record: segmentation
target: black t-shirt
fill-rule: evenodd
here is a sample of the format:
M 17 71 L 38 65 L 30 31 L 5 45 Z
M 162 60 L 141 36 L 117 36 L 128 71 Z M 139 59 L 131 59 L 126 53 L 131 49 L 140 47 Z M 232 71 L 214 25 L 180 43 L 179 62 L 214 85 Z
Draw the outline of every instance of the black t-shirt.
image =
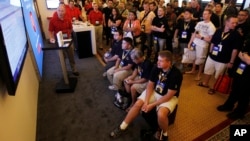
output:
M 150 78 L 149 80 L 155 83 L 155 90 L 158 94 L 162 95 L 166 95 L 168 91 L 168 89 L 175 90 L 178 92 L 174 95 L 178 97 L 179 95 L 181 85 L 183 78 L 182 73 L 174 66 L 173 65 L 169 72 L 162 72 L 164 71 L 156 66 L 154 66 L 151 72 Z M 159 90 L 158 86 L 157 88 L 158 81 L 159 83 L 161 79 L 162 80 L 161 82 L 163 86 L 162 90 Z
M 115 55 L 119 55 L 120 53 L 121 51 L 122 53 L 122 40 L 118 41 L 115 40 L 113 43 L 111 51 L 111 55 L 114 56 Z
M 123 21 L 122 16 L 119 15 L 115 17 L 111 14 L 109 18 L 109 20 L 110 20 L 114 23 L 116 23 L 116 21 L 121 20 L 122 22 L 122 19 Z M 122 29 L 121 24 L 117 27 L 115 27 L 114 31 L 117 31 L 118 29 L 121 30 Z M 112 31 L 112 26 L 111 29 Z
M 151 71 L 153 66 L 152 62 L 146 59 L 145 58 L 144 62 L 141 63 L 136 65 L 136 67 L 138 71 L 139 76 L 142 78 L 149 79 Z
M 177 24 L 177 27 L 176 27 L 178 30 L 178 38 L 180 43 L 188 43 L 190 40 L 193 32 L 195 31 L 196 21 L 192 20 L 188 22 L 185 22 L 184 19 L 180 19 Z
M 164 25 L 165 29 L 165 30 L 166 31 L 162 32 L 153 31 L 153 35 L 159 38 L 165 39 L 167 34 L 166 32 L 169 27 L 168 26 L 168 22 L 166 17 L 165 16 L 161 18 L 160 19 L 157 15 L 153 20 L 152 22 L 152 26 L 155 26 L 159 28 L 163 25 Z
M 214 13 L 213 12 L 210 19 L 212 23 L 213 23 L 216 28 L 219 28 L 220 26 L 220 21 L 219 16 Z
M 121 61 L 120 65 L 125 66 L 129 65 L 127 64 L 132 64 L 134 67 L 134 62 L 132 60 L 130 56 L 131 52 L 131 50 L 122 50 L 118 53 L 120 54 L 118 55 L 121 60 Z
M 111 14 L 112 10 L 111 8 L 105 7 L 104 9 L 103 7 L 103 11 L 102 9 L 104 16 L 105 14 L 105 23 L 108 24 L 108 20 Z
M 250 74 L 250 65 L 248 65 L 244 62 L 237 56 L 234 63 L 233 67 L 232 71 L 233 69 L 233 76 L 236 77 L 241 77 L 243 83 L 245 82 L 249 82 Z M 248 34 L 249 36 L 247 38 L 249 39 L 247 40 L 245 45 L 241 51 L 248 54 L 249 55 L 250 55 L 250 34 Z M 240 71 L 238 69 L 240 65 L 245 65 L 245 68 L 242 74 L 236 73 Z M 242 69 L 242 66 L 241 67 Z
M 183 11 L 184 10 L 180 7 L 176 7 L 175 9 L 174 7 L 174 11 L 177 16 L 178 17 Z
M 243 34 L 243 38 L 246 39 L 248 39 L 246 37 L 248 34 L 250 30 L 250 23 L 246 21 L 247 22 L 241 23 L 243 24 L 238 24 L 235 29 L 239 32 L 242 32 Z
M 200 8 L 191 8 L 193 15 L 193 17 L 198 19 L 199 22 L 200 20 L 200 18 L 202 11 Z
M 233 49 L 238 49 L 243 46 L 243 41 L 238 32 L 234 30 L 234 31 L 232 30 L 226 33 L 223 33 L 223 28 L 219 28 L 221 29 L 216 30 L 215 34 L 213 36 L 211 41 L 214 45 L 212 52 L 209 53 L 209 56 L 214 60 L 223 63 L 229 63 L 230 61 L 231 56 Z M 220 43 L 223 46 L 221 47 L 220 48 Z

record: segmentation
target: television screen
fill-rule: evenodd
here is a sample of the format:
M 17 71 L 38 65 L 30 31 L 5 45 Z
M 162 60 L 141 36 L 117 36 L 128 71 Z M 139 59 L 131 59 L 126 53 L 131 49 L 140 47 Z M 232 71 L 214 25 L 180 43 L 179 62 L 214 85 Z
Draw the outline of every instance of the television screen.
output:
M 21 0 L 22 7 L 23 11 L 25 24 L 28 35 L 31 45 L 32 49 L 35 59 L 36 64 L 40 75 L 42 78 L 43 58 L 43 54 L 42 47 L 44 46 L 41 31 L 38 20 L 36 12 L 34 6 L 33 0 Z
M 56 9 L 57 8 L 59 4 L 59 0 L 46 0 L 46 4 L 48 9 Z
M 2 0 L 4 1 L 0 1 L 0 69 L 1 73 L 4 83 L 6 86 L 9 94 L 11 95 L 15 95 L 15 93 L 21 73 L 25 58 L 28 46 L 27 41 L 24 23 L 20 0 Z

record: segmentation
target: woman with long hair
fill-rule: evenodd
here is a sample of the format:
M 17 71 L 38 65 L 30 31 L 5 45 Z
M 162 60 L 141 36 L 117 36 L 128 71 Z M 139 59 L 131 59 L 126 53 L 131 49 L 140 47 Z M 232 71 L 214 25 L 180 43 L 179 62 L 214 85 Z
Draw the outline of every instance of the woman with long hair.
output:
M 116 8 L 112 8 L 112 12 L 109 18 L 108 23 L 108 27 L 111 28 L 111 34 L 113 34 L 118 31 L 119 28 L 121 31 L 122 18 L 120 14 L 118 9 Z M 113 38 L 113 36 L 110 37 Z
M 135 11 L 130 11 L 128 17 L 123 26 L 124 36 L 126 36 L 126 34 L 130 34 L 130 32 L 133 38 L 135 46 L 136 45 L 140 42 L 140 37 L 141 29 L 140 22 L 137 18 L 136 13 Z

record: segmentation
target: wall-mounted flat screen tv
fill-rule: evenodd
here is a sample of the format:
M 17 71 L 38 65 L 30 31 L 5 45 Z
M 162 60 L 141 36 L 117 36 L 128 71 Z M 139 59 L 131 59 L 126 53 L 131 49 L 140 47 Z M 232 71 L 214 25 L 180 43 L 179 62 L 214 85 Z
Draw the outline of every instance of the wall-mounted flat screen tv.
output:
M 48 9 L 56 9 L 57 8 L 59 4 L 59 0 L 46 0 L 46 4 Z
M 32 52 L 33 52 L 36 64 L 40 77 L 42 77 L 43 65 L 43 53 L 42 49 L 44 45 L 40 27 L 35 9 L 34 5 L 33 0 L 21 0 L 22 7 L 23 11 L 24 19 L 27 33 L 31 44 Z
M 21 75 L 22 69 L 25 59 L 28 47 L 28 44 L 26 35 L 23 15 L 21 7 L 20 0 L 2 0 L 4 1 L 0 1 L 0 74 L 7 89 L 9 94 L 11 95 L 15 95 L 16 89 Z

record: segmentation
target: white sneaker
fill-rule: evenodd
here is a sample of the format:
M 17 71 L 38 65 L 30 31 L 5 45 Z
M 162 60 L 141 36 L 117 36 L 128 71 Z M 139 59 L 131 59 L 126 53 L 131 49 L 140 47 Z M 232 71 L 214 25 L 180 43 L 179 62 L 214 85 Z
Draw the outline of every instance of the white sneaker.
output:
M 111 90 L 115 90 L 114 91 L 119 89 L 114 85 L 110 85 L 108 88 Z
M 101 75 L 104 77 L 108 76 L 107 75 L 107 72 L 105 72 Z

